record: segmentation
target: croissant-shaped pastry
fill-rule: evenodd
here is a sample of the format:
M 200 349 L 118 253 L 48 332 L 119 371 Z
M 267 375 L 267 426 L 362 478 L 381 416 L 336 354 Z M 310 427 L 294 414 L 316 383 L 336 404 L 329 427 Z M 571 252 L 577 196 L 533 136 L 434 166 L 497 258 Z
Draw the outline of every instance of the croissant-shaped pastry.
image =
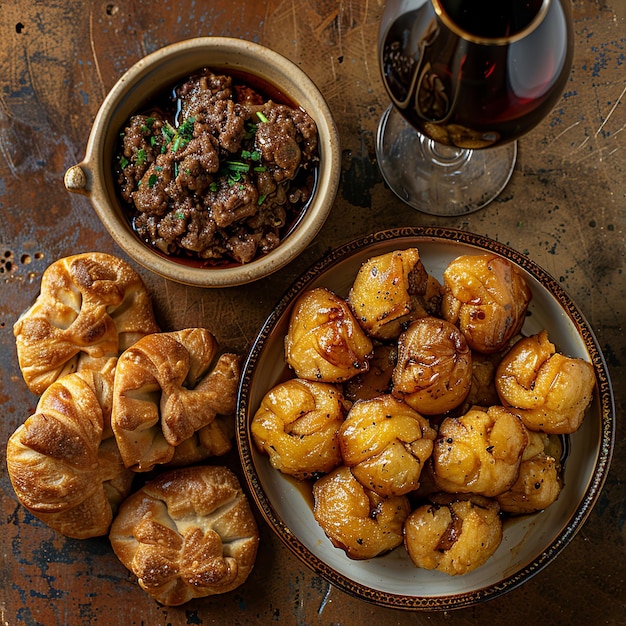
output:
M 508 260 L 493 254 L 486 253 L 475 255 L 464 255 L 452 261 L 444 272 L 442 314 L 445 319 L 457 325 L 465 336 L 470 347 L 478 352 L 489 353 L 497 352 L 505 348 L 509 342 L 521 329 L 532 294 L 521 271 Z
M 38 518 L 52 528 L 69 537 L 83 539 L 107 534 L 115 511 L 130 491 L 133 473 L 125 468 L 114 438 L 103 439 L 104 416 L 103 409 L 110 401 L 110 389 L 113 383 L 102 379 L 99 373 L 85 371 L 66 375 L 53 383 L 43 392 L 35 412 L 10 436 L 7 447 L 7 464 L 9 476 L 20 503 Z
M 447 417 L 440 425 L 432 456 L 432 466 L 434 482 L 439 490 L 451 493 L 473 493 L 489 497 L 495 496 L 509 489 L 517 479 L 523 454 L 528 444 L 528 432 L 518 417 L 501 406 L 492 406 L 487 409 L 473 408 L 461 417 Z
M 349 558 L 357 560 L 374 558 L 389 551 L 402 544 L 403 538 L 402 531 L 404 522 L 410 512 L 410 504 L 407 496 L 382 497 L 363 486 L 346 466 L 341 466 L 316 481 L 313 486 L 314 508 L 314 517 L 334 546 L 343 550 Z
M 298 377 L 322 382 L 335 383 L 343 382 L 368 369 L 368 358 L 372 351 L 372 342 L 360 327 L 346 302 L 331 291 L 325 288 L 317 288 L 307 291 L 298 298 L 294 305 L 285 342 L 285 353 L 286 361 Z
M 162 605 L 177 606 L 193 599 L 232 591 L 247 579 L 255 563 L 259 539 L 258 528 L 245 495 L 235 474 L 224 466 L 194 466 L 168 470 L 147 483 L 139 490 L 126 499 L 112 525 L 109 537 L 113 550 L 125 567 L 137 577 L 139 586 Z
M 585 412 L 592 400 L 595 381 L 593 366 L 583 359 L 568 357 L 557 352 L 555 346 L 549 340 L 545 330 L 535 335 L 519 340 L 503 358 L 496 371 L 496 388 L 501 401 L 520 417 L 528 429 L 553 434 L 569 434 L 578 430 L 585 416 Z
M 268 455 L 272 466 L 282 472 L 298 479 L 307 479 L 330 471 L 342 462 L 338 433 L 347 411 L 347 405 L 339 388 L 334 385 L 301 379 L 291 379 L 277 385 L 264 396 L 250 426 L 252 437 L 259 450 Z
M 240 374 L 238 357 L 228 353 L 218 356 L 219 347 L 213 335 L 205 328 L 191 328 L 178 331 L 148 335 L 126 350 L 120 357 L 116 368 L 112 425 L 125 465 L 135 471 L 149 471 L 156 465 L 172 462 L 177 447 L 213 421 L 217 415 L 228 415 L 235 411 L 236 392 Z
M 420 568 L 440 571 L 452 576 L 466 574 L 481 566 L 491 557 L 502 541 L 503 533 L 498 504 L 494 501 L 477 495 L 455 495 L 441 494 L 431 497 L 433 503 L 423 505 L 413 511 L 406 520 L 404 528 L 404 540 L 407 551 L 413 563 Z
M 442 289 L 438 281 L 427 273 L 420 259 L 419 252 L 415 247 L 383 254 L 368 260 L 360 267 L 348 297 L 348 302 L 357 320 L 370 337 L 385 340 L 396 339 L 410 321 L 427 315 L 439 315 Z
M 418 488 L 421 472 L 433 449 L 433 443 L 436 433 L 427 420 L 406 404 L 390 395 L 383 395 L 370 400 L 358 401 L 352 406 L 340 430 L 341 453 L 345 464 L 350 467 L 354 476 L 366 487 L 382 496 L 396 496 L 406 494 Z
M 40 394 L 56 379 L 81 367 L 93 369 L 117 356 L 140 337 L 158 330 L 148 292 L 139 275 L 122 259 L 103 253 L 84 253 L 60 259 L 49 266 L 42 276 L 40 293 L 32 306 L 19 317 L 14 326 L 19 364 L 26 384 L 33 393 Z
M 398 343 L 398 356 L 397 363 L 393 371 L 393 395 L 402 399 L 415 410 L 425 415 L 434 415 L 446 413 L 460 405 L 469 393 L 472 383 L 472 355 L 464 336 L 459 329 L 450 322 L 429 316 L 421 318 L 411 323 L 407 330 L 401 334 Z

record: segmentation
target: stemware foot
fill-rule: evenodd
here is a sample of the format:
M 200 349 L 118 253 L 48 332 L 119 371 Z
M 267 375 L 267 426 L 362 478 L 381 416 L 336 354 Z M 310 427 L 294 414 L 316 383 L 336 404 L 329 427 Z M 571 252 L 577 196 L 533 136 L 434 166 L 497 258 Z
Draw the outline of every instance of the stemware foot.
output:
M 514 169 L 517 153 L 517 143 L 513 141 L 498 147 L 481 150 L 471 150 L 446 146 L 435 142 L 415 130 L 393 106 L 389 106 L 381 118 L 378 128 L 376 150 L 379 168 L 386 182 L 395 194 L 408 205 L 426 214 L 441 216 L 454 216 L 466 214 L 479 210 L 494 200 L 506 186 Z

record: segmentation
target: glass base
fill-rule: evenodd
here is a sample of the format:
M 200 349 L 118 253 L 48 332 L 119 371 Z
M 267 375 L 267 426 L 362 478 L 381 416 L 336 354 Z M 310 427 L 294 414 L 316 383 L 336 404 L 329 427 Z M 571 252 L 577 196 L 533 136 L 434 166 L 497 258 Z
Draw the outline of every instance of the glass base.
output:
M 507 184 L 513 171 L 517 154 L 517 142 L 511 142 L 498 147 L 478 150 L 470 150 L 446 146 L 437 143 L 417 132 L 394 107 L 390 106 L 383 115 L 379 123 L 376 150 L 379 168 L 387 184 L 398 197 L 412 207 L 426 214 L 441 216 L 456 216 L 473 212 L 484 207 L 497 197 Z

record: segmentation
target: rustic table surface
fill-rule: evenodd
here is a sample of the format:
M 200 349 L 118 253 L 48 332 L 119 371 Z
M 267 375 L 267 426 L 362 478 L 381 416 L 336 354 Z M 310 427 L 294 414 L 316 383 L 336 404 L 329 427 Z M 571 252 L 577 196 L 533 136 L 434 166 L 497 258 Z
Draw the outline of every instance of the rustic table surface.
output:
M 495 202 L 479 212 L 458 218 L 432 218 L 405 207 L 384 184 L 377 168 L 374 148 L 377 122 L 387 103 L 376 60 L 376 37 L 384 0 L 290 0 L 197 2 L 193 0 L 57 0 L 53 2 L 9 0 L 0 3 L 0 401 L 0 620 L 2 624 L 147 624 L 310 624 L 460 624 L 471 623 L 520 624 L 626 624 L 626 431 L 621 419 L 626 401 L 626 341 L 622 327 L 626 310 L 626 132 L 626 4 L 621 0 L 574 0 L 576 51 L 571 79 L 560 102 L 544 122 L 520 141 L 518 163 L 509 185 Z M 413 613 L 374 606 L 332 587 L 293 556 L 260 520 L 262 539 L 256 567 L 247 582 L 233 593 L 164 609 L 140 591 L 103 538 L 83 541 L 67 539 L 37 521 L 18 505 L 6 471 L 6 441 L 15 428 L 33 411 L 37 398 L 26 390 L 18 368 L 12 325 L 37 294 L 43 270 L 58 257 L 97 249 L 123 256 L 99 222 L 85 197 L 69 195 L 62 184 L 65 170 L 82 159 L 92 121 L 107 92 L 124 71 L 142 56 L 181 39 L 220 34 L 252 40 L 273 48 L 298 64 L 319 86 L 334 113 L 341 137 L 343 159 L 341 184 L 331 216 L 309 249 L 282 271 L 263 282 L 240 288 L 200 290 L 171 283 L 139 270 L 153 295 L 159 321 L 166 328 L 209 325 L 222 345 L 244 354 L 281 294 L 300 273 L 330 249 L 349 240 L 388 227 L 430 225 L 456 227 L 493 238 L 528 255 L 561 283 L 586 316 L 605 354 L 614 384 L 617 421 L 615 455 L 603 493 L 583 528 L 555 561 L 521 587 L 479 606 L 449 612 Z

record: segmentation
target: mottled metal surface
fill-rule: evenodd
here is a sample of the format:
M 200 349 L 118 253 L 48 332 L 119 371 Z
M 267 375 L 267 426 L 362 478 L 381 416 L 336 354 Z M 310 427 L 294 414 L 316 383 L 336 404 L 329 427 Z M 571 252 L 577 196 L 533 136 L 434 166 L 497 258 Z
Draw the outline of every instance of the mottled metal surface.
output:
M 624 424 L 626 340 L 622 331 L 626 309 L 625 267 L 626 177 L 626 4 L 621 0 L 574 0 L 577 45 L 571 82 L 551 116 L 520 142 L 519 160 L 511 182 L 495 203 L 463 219 L 429 218 L 402 205 L 381 181 L 374 157 L 375 126 L 387 103 L 376 63 L 376 33 L 383 0 L 293 0 L 197 2 L 193 0 L 26 1 L 0 2 L 0 403 L 0 624 L 148 624 L 152 625 L 257 624 L 436 624 L 494 623 L 499 624 L 624 624 L 626 617 L 626 452 Z M 488 236 L 526 253 L 560 281 L 587 317 L 605 353 L 614 382 L 618 421 L 614 460 L 604 492 L 584 527 L 556 561 L 520 588 L 486 604 L 449 613 L 414 614 L 376 607 L 334 589 L 303 565 L 262 524 L 262 541 L 256 569 L 243 587 L 225 596 L 193 602 L 181 608 L 162 608 L 141 592 L 111 551 L 106 539 L 79 541 L 66 539 L 41 524 L 17 504 L 6 472 L 5 443 L 12 431 L 32 412 L 37 399 L 25 389 L 17 363 L 11 325 L 36 295 L 42 270 L 58 257 L 94 249 L 120 254 L 83 197 L 69 195 L 62 184 L 65 170 L 82 159 L 92 120 L 109 88 L 134 61 L 163 45 L 198 35 L 230 35 L 266 44 L 298 63 L 317 83 L 334 111 L 341 135 L 344 159 L 341 186 L 331 218 L 306 253 L 269 280 L 242 288 L 201 291 L 142 274 L 154 296 L 158 317 L 163 326 L 209 325 L 223 345 L 244 353 L 259 327 L 290 282 L 330 248 L 358 236 L 388 227 L 444 224 Z

